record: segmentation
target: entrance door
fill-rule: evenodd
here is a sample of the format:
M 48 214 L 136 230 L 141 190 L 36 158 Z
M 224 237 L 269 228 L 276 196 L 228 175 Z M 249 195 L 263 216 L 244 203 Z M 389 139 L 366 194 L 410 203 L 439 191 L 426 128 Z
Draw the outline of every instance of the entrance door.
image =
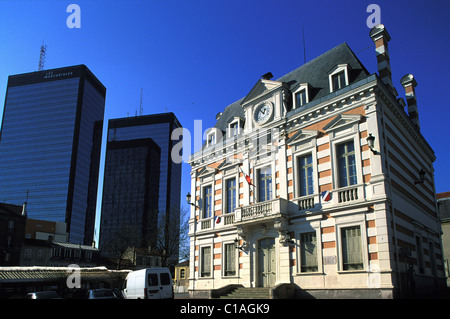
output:
M 275 271 L 276 267 L 275 256 L 275 238 L 266 238 L 259 241 L 258 252 L 258 261 L 259 283 L 259 287 L 272 287 L 275 283 L 276 272 Z

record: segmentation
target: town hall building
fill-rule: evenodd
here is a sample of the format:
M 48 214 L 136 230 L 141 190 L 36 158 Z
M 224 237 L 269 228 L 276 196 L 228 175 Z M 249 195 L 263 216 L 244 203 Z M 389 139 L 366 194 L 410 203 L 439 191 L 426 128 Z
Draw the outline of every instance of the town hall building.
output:
M 406 101 L 398 95 L 392 80 L 388 44 L 391 37 L 383 25 L 377 25 L 369 33 L 374 42 L 379 74 L 370 74 L 345 42 L 276 80 L 270 72 L 261 77 L 246 96 L 226 107 L 217 117 L 217 124 L 206 132 L 207 139 L 202 149 L 190 156 L 191 174 L 191 191 L 187 198 L 191 205 L 189 226 L 190 246 L 189 291 L 192 297 L 215 297 L 241 290 L 258 288 L 273 298 L 295 298 L 308 296 L 316 298 L 394 298 L 435 291 L 445 284 L 442 251 L 434 182 L 434 152 L 421 133 L 415 90 L 417 83 L 412 74 L 406 74 L 400 81 L 405 93 Z

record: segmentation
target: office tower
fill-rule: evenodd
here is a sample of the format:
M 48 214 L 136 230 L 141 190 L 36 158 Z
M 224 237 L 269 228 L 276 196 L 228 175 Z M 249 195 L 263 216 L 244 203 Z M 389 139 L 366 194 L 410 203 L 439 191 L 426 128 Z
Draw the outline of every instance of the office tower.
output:
M 174 163 L 171 158 L 172 145 L 176 142 L 171 140 L 172 130 L 182 127 L 173 113 L 158 114 L 109 120 L 104 179 L 100 233 L 100 249 L 103 256 L 108 257 L 116 257 L 120 250 L 130 247 L 151 249 L 160 253 L 164 250 L 168 259 L 178 261 L 178 241 L 180 210 L 181 172 L 181 163 Z M 172 262 L 162 260 L 165 265 Z
M 85 65 L 67 67 L 9 76 L 0 135 L 0 201 L 18 205 L 27 202 L 27 213 L 30 218 L 66 222 L 69 242 L 91 244 L 93 240 L 97 184 L 106 89 Z

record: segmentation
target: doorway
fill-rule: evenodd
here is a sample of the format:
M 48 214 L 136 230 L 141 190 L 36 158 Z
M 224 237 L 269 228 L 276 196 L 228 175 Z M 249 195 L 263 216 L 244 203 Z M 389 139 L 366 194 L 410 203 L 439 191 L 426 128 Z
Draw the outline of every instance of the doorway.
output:
M 276 271 L 275 248 L 275 238 L 265 238 L 258 241 L 258 277 L 259 281 L 258 283 L 259 287 L 270 287 L 274 286 L 276 279 Z

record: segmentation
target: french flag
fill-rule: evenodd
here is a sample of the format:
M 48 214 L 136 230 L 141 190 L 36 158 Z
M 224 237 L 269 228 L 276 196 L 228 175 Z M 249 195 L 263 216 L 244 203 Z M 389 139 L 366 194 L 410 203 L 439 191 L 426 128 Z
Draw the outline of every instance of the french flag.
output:
M 328 202 L 330 199 L 331 201 L 331 193 L 329 191 L 325 191 L 321 193 L 322 199 L 323 201 Z
M 246 174 L 244 172 L 241 167 L 239 167 L 245 178 L 248 184 L 254 187 L 256 186 L 252 183 L 250 176 L 249 176 Z

